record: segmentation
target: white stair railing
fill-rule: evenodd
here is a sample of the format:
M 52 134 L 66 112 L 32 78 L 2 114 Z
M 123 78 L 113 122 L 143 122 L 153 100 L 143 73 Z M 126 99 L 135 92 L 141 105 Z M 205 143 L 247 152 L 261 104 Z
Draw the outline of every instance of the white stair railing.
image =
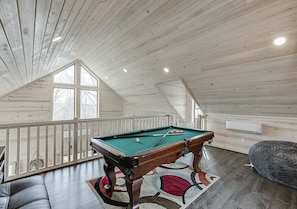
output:
M 175 118 L 171 115 L 164 115 L 166 116 L 132 117 L 110 118 L 82 119 L 77 119 L 64 121 L 12 124 L 0 125 L 0 146 L 5 146 L 5 159 L 4 180 L 7 181 L 67 166 L 100 157 L 101 155 L 93 152 L 89 145 L 91 137 L 96 136 L 103 136 L 154 128 L 171 125 L 175 125 Z

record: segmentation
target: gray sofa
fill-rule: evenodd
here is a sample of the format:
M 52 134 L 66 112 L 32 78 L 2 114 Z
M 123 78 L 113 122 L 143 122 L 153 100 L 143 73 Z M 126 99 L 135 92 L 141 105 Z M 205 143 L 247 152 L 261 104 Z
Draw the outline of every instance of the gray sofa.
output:
M 0 184 L 0 209 L 49 209 L 51 208 L 50 204 L 47 190 L 45 186 L 44 181 L 42 176 L 36 175 L 38 176 L 34 176 L 16 180 L 6 183 Z

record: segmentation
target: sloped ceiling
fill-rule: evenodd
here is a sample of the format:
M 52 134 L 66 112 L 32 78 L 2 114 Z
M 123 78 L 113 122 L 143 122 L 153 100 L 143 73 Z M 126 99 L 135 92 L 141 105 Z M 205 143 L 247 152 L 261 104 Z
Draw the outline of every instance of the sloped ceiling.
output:
M 297 117 L 297 19 L 297 0 L 226 0 L 222 1 L 208 0 L 0 0 L 0 97 L 5 95 L 37 79 L 54 71 L 76 59 L 80 59 L 128 103 L 141 104 L 148 97 L 156 98 L 161 96 L 155 85 L 166 81 L 182 79 L 205 113 L 217 113 L 286 116 Z M 279 36 L 287 37 L 287 42 L 282 46 L 277 47 L 272 44 L 273 39 Z M 58 42 L 51 42 L 57 36 L 63 37 Z M 163 67 L 169 67 L 170 73 L 163 72 Z M 124 67 L 128 72 L 123 72 Z
M 175 111 L 176 115 L 180 121 L 180 122 L 184 122 L 186 121 L 187 113 L 187 90 L 181 80 L 176 80 L 174 81 L 169 81 L 157 84 L 156 85 L 157 87 L 160 91 L 163 96 L 164 96 Z

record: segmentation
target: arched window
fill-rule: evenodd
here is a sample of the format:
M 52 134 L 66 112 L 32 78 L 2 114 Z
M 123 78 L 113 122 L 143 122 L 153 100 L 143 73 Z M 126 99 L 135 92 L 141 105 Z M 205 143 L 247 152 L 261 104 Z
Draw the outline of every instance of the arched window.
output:
M 99 102 L 98 99 L 99 85 L 99 81 L 82 63 L 78 61 L 64 68 L 60 71 L 54 74 L 53 81 L 53 103 L 52 120 L 71 120 L 76 117 L 82 119 L 91 118 L 95 118 L 99 117 L 98 112 L 98 106 Z

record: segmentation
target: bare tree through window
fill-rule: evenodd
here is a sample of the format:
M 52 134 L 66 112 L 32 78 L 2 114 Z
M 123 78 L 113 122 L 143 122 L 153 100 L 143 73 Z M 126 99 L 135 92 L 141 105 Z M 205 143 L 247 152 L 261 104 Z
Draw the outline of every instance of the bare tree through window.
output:
M 53 80 L 54 87 L 53 90 L 53 120 L 70 120 L 76 117 L 84 119 L 90 118 L 94 118 L 98 117 L 98 94 L 99 90 L 98 79 L 94 76 L 80 63 L 76 62 L 74 64 L 55 74 Z M 76 79 L 77 75 L 81 79 Z

